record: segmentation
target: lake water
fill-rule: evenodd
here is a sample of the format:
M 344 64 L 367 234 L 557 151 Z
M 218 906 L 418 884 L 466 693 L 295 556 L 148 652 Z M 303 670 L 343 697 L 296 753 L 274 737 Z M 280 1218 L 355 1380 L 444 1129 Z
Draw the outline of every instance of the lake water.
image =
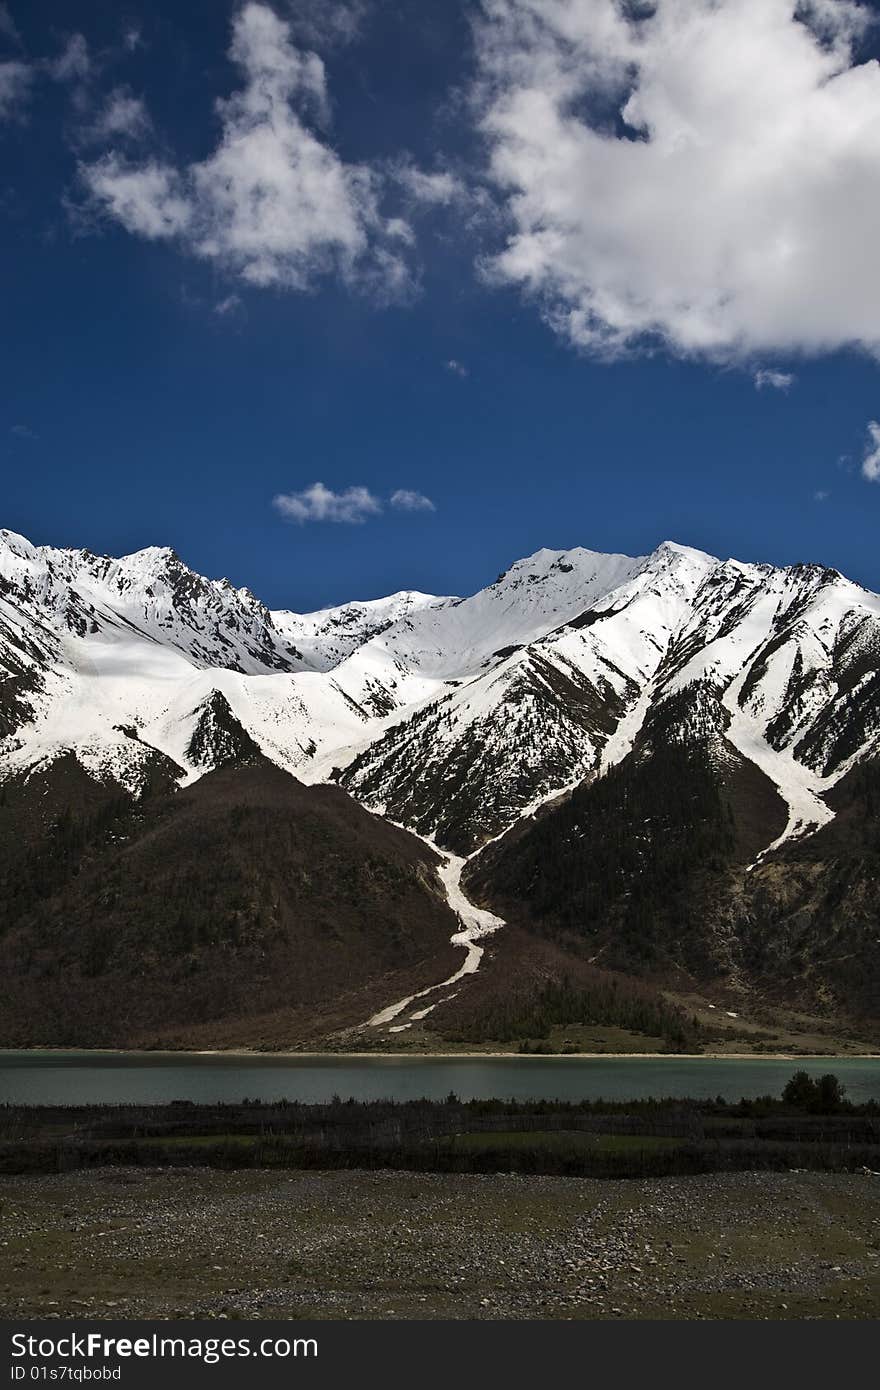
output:
M 0 1052 L 0 1102 L 53 1104 L 199 1102 L 282 1099 L 321 1103 L 336 1095 L 357 1100 L 430 1098 L 443 1099 L 451 1090 L 462 1099 L 493 1098 L 581 1100 L 599 1098 L 620 1100 L 668 1096 L 706 1098 L 721 1095 L 730 1100 L 767 1094 L 778 1095 L 794 1070 L 803 1069 L 816 1076 L 832 1070 L 843 1082 L 852 1101 L 880 1100 L 880 1058 L 779 1059 L 520 1057 L 443 1057 L 243 1056 L 182 1053 Z

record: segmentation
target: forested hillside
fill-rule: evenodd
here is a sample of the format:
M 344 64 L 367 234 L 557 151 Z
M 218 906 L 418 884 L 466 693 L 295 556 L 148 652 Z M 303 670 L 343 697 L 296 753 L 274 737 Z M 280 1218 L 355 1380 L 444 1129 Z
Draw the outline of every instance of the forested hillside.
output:
M 410 970 L 441 976 L 454 970 L 458 955 L 448 944 L 457 922 L 443 900 L 432 852 L 409 834 L 371 816 L 336 787 L 307 788 L 261 759 L 253 764 L 211 772 L 190 788 L 140 799 L 109 797 L 89 809 L 67 803 L 54 814 L 40 839 L 14 853 L 8 843 L 0 885 L 0 969 L 5 983 L 0 1022 L 3 1044 L 131 1045 L 199 1038 L 216 1046 L 236 1041 L 258 1043 L 265 1018 L 270 1043 L 297 1042 L 334 1010 L 342 1021 L 359 1022 L 374 1010 L 371 988 L 387 975 L 391 995 Z

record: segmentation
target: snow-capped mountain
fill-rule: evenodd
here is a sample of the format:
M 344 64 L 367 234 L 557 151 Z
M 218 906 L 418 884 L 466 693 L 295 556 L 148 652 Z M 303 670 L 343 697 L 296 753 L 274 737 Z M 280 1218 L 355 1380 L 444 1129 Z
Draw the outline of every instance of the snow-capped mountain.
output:
M 712 693 L 720 730 L 739 755 L 757 765 L 777 785 L 789 809 L 789 833 L 824 823 L 831 814 L 821 796 L 853 763 L 880 745 L 880 600 L 835 572 L 811 565 L 784 569 L 720 560 L 667 542 L 646 559 L 631 562 L 622 581 L 533 641 L 497 652 L 486 668 L 396 723 L 352 762 L 343 783 L 368 803 L 465 853 L 504 829 L 530 808 L 628 754 L 651 707 L 696 682 Z
M 228 580 L 210 581 L 192 572 L 170 548 L 151 547 L 118 560 L 94 555 L 88 551 L 35 547 L 23 537 L 0 530 L 0 577 L 8 594 L 52 622 L 60 636 L 103 636 L 110 630 L 126 626 L 139 635 L 181 653 L 194 667 L 222 667 L 244 672 L 301 670 L 307 665 L 293 645 L 277 632 L 268 609 L 246 588 L 235 589 Z
M 247 590 L 196 575 L 170 550 L 152 548 L 118 560 L 40 546 L 0 531 L 0 777 L 23 776 L 70 753 L 92 777 L 138 792 L 159 762 L 183 782 L 255 749 L 305 782 L 338 781 L 371 808 L 465 854 L 501 832 L 538 804 L 627 756 L 651 711 L 685 689 L 697 688 L 730 749 L 767 775 L 788 805 L 788 836 L 831 819 L 824 795 L 852 765 L 880 748 L 880 598 L 824 567 L 745 564 L 666 542 L 646 558 L 546 549 L 518 562 L 485 589 L 465 599 L 406 592 L 309 614 L 270 611 Z
M 444 606 L 457 600 L 428 595 L 415 591 L 402 591 L 386 598 L 355 602 L 303 615 L 287 611 L 279 611 L 272 614 L 275 630 L 296 646 L 312 670 L 331 670 L 370 639 L 386 631 L 394 624 L 420 610 Z

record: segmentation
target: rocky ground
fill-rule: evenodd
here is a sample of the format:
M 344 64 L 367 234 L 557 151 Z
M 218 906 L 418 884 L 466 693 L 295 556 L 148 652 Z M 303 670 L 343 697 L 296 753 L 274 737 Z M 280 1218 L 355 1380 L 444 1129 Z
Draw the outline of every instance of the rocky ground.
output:
M 607 1181 L 495 1174 L 486 1176 L 414 1175 L 387 1171 L 303 1174 L 156 1168 L 83 1171 L 53 1177 L 0 1177 L 0 1317 L 437 1318 L 870 1318 L 880 1316 L 880 1176 L 805 1173 L 712 1175 L 681 1179 Z

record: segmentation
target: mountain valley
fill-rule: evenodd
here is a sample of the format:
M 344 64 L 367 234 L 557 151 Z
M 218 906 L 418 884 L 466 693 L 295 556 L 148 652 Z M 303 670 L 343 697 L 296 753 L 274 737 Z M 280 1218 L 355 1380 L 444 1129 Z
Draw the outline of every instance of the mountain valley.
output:
M 863 1039 L 880 1038 L 880 598 L 823 566 L 744 564 L 666 542 L 646 558 L 542 549 L 469 598 L 408 592 L 304 615 L 268 610 L 250 591 L 194 574 L 173 551 L 153 548 L 117 560 L 41 546 L 0 531 L 0 952 L 6 981 L 0 1023 L 2 1045 L 347 1047 L 532 1045 L 585 1022 L 675 1048 L 713 1047 L 710 1007 L 734 1034 L 743 1019 L 762 1020 L 762 1046 L 772 1045 L 774 1017 L 803 1017 L 813 1029 Z

